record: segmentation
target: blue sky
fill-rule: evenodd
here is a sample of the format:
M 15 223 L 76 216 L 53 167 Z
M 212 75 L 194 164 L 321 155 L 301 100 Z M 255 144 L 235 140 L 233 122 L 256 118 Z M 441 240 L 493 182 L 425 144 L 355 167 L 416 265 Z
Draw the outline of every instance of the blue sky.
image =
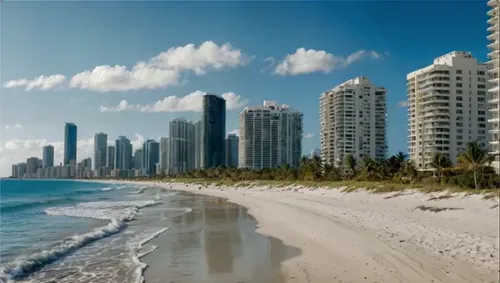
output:
M 15 2 L 6 0 L 1 3 L 0 151 L 0 176 L 9 175 L 11 164 L 30 156 L 41 156 L 41 146 L 47 143 L 59 144 L 63 139 L 64 121 L 78 124 L 78 135 L 82 142 L 79 159 L 91 154 L 91 139 L 96 132 L 107 132 L 110 140 L 124 134 L 139 143 L 141 138 L 155 138 L 168 135 L 168 122 L 176 117 L 198 120 L 196 91 L 230 95 L 233 107 L 227 114 L 227 131 L 238 129 L 238 115 L 244 105 L 259 105 L 266 99 L 288 104 L 304 113 L 304 132 L 314 135 L 304 140 L 304 154 L 319 146 L 319 94 L 355 76 L 363 75 L 387 89 L 389 154 L 406 150 L 407 121 L 405 108 L 398 107 L 398 102 L 406 99 L 405 86 L 406 74 L 431 63 L 434 58 L 454 50 L 469 51 L 481 61 L 486 61 L 487 45 L 486 1 L 366 1 L 302 2 L 102 2 Z M 157 77 L 141 78 L 137 76 L 131 81 L 130 71 L 140 60 L 158 72 Z M 88 76 L 95 66 L 118 65 L 128 69 L 100 69 L 99 76 Z M 169 100 L 172 104 L 152 105 L 168 96 L 176 96 L 179 100 L 192 92 L 196 93 L 181 101 Z M 55 76 L 41 84 L 32 83 L 28 91 L 28 82 L 41 76 L 62 75 L 65 80 Z M 123 100 L 127 100 L 126 111 L 111 111 Z M 74 83 L 71 87 L 72 76 L 86 71 Z M 120 82 L 125 82 L 127 89 L 117 89 Z M 159 57 L 155 57 L 171 48 L 178 48 Z M 61 151 L 56 149 L 58 163 Z

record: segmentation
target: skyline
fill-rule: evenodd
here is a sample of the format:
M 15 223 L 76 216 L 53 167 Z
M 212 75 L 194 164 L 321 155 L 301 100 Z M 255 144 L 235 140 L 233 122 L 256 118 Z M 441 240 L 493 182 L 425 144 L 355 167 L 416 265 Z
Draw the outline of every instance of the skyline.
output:
M 487 47 L 487 1 L 455 3 L 453 15 L 442 15 L 439 10 L 449 8 L 446 2 L 401 3 L 397 2 L 357 3 L 340 2 L 292 3 L 215 3 L 125 3 L 93 2 L 88 4 L 64 2 L 37 3 L 33 2 L 16 3 L 7 1 L 2 3 L 2 64 L 0 119 L 0 176 L 7 176 L 16 157 L 21 161 L 31 156 L 40 156 L 43 145 L 54 144 L 58 160 L 58 143 L 62 141 L 60 124 L 70 120 L 80 127 L 78 147 L 79 160 L 93 155 L 93 135 L 105 131 L 112 140 L 121 135 L 129 136 L 132 142 L 142 143 L 145 137 L 157 138 L 168 135 L 168 121 L 181 117 L 194 121 L 199 120 L 202 92 L 213 92 L 228 96 L 227 133 L 237 129 L 237 116 L 244 106 L 258 105 L 263 99 L 280 101 L 304 113 L 303 155 L 319 147 L 319 95 L 336 85 L 360 75 L 365 76 L 388 91 L 388 154 L 407 150 L 407 140 L 399 138 L 402 131 L 407 132 L 406 108 L 399 107 L 399 103 L 406 100 L 406 74 L 432 63 L 433 59 L 455 50 L 469 51 L 482 62 L 486 61 Z M 124 68 L 114 68 L 115 74 L 126 74 L 127 84 L 133 90 L 113 92 L 114 81 L 96 84 L 82 72 L 104 64 L 126 66 L 127 73 Z M 142 68 L 141 60 L 162 71 L 161 83 L 166 84 L 166 90 L 153 79 L 159 89 L 152 90 L 132 79 L 133 67 Z M 25 88 L 4 88 L 9 81 L 61 74 L 74 86 L 63 90 L 35 90 L 36 86 L 45 88 L 63 79 L 56 76 L 44 84 L 38 81 L 30 85 L 23 81 L 19 82 Z M 433 19 L 432 25 L 422 20 L 408 20 L 397 12 L 409 9 Z M 92 13 L 93 20 L 82 26 L 78 25 Z M 353 10 L 361 16 L 353 18 L 343 14 Z M 197 60 L 175 60 L 181 54 Z M 112 112 L 119 106 L 130 111 Z M 259 13 L 259 19 L 253 19 L 250 13 Z M 183 13 L 172 13 L 176 8 Z M 161 112 L 174 109 L 179 112 Z M 128 23 L 127 18 L 137 19 Z M 304 65 L 302 58 L 309 58 Z

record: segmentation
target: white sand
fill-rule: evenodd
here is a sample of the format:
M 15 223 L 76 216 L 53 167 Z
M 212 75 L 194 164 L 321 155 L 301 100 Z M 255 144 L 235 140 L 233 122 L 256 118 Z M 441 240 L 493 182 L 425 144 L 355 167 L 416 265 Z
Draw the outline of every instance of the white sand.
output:
M 260 187 L 242 188 L 212 186 L 199 190 L 199 185 L 171 184 L 155 184 L 169 188 L 227 198 L 231 201 L 247 207 L 259 224 L 258 232 L 282 239 L 284 243 L 302 249 L 302 255 L 283 262 L 282 268 L 290 283 L 314 282 L 325 283 L 348 282 L 387 282 L 416 283 L 437 282 L 462 283 L 499 282 L 499 215 L 498 198 L 485 200 L 479 195 L 466 196 L 462 194 L 455 194 L 449 199 L 428 200 L 445 193 L 424 194 L 414 191 L 408 191 L 396 196 L 392 194 L 370 194 L 364 191 L 344 193 L 336 189 L 310 189 L 293 187 L 281 188 Z M 460 208 L 436 213 L 415 208 L 420 205 L 444 208 Z

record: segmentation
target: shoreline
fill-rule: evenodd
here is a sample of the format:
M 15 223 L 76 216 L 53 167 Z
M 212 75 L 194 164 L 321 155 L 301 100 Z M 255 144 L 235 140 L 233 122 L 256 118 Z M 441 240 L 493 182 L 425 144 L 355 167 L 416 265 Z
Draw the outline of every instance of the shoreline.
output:
M 198 184 L 168 183 L 149 181 L 118 181 L 110 180 L 103 183 L 132 183 L 225 198 L 229 201 L 244 206 L 258 223 L 256 233 L 281 239 L 284 244 L 301 249 L 302 255 L 283 261 L 280 268 L 289 283 L 313 282 L 327 283 L 334 282 L 454 282 L 498 282 L 498 206 L 498 198 L 484 199 L 479 195 L 467 196 L 463 193 L 438 192 L 425 194 L 417 191 L 409 191 L 375 194 L 363 191 L 347 193 L 333 189 L 309 189 L 298 186 L 274 188 L 267 186 L 254 187 L 208 186 L 202 188 Z

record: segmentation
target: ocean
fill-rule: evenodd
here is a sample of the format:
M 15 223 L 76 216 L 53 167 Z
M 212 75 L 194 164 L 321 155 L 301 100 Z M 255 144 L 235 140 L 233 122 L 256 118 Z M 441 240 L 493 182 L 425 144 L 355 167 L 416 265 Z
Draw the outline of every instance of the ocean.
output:
M 155 191 L 152 195 L 142 186 L 65 181 L 31 180 L 1 180 L 0 187 L 1 191 L 0 254 L 0 281 L 5 282 L 132 282 L 141 282 L 142 274 L 145 264 L 141 262 L 140 258 L 155 248 L 143 251 L 141 247 L 154 237 L 169 229 L 162 222 L 148 223 L 147 227 L 136 226 L 132 228 L 128 223 L 135 219 L 142 209 L 158 205 L 162 197 L 167 197 L 176 193 Z
M 300 253 L 298 249 L 286 246 L 280 240 L 258 234 L 255 230 L 258 223 L 247 213 L 245 208 L 228 202 L 223 199 L 168 190 L 154 185 L 84 182 L 57 180 L 0 180 L 0 282 L 66 283 L 131 283 L 154 282 L 201 283 L 213 282 L 280 283 L 285 281 L 280 269 L 280 263 Z

